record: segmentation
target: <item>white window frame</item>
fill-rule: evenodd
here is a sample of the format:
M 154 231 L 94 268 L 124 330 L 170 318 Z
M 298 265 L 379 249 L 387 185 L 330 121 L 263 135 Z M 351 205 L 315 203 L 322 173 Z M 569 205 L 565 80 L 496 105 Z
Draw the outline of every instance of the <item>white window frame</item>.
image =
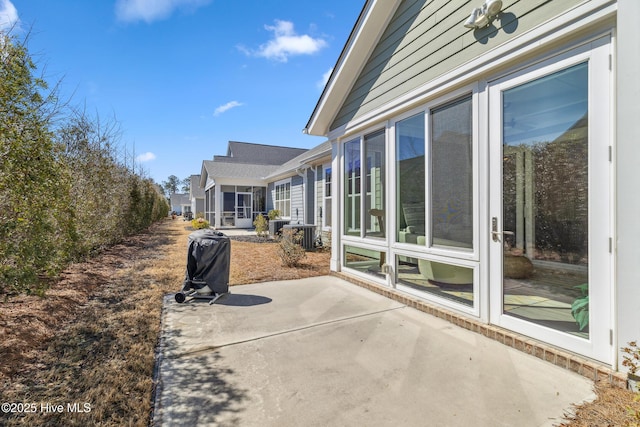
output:
M 612 167 L 608 159 L 609 141 L 613 141 L 611 110 L 611 89 L 612 79 L 608 65 L 612 45 L 609 38 L 605 36 L 510 74 L 490 81 L 488 89 L 489 113 L 501 110 L 501 91 L 506 90 L 585 62 L 589 63 L 589 216 L 589 259 L 590 337 L 586 339 L 541 326 L 503 314 L 502 265 L 502 247 L 496 243 L 490 243 L 490 321 L 494 324 L 529 336 L 605 363 L 613 364 L 615 351 L 609 338 L 613 327 L 611 300 L 613 254 L 609 252 L 609 237 L 614 235 L 610 208 L 613 204 L 611 195 Z M 502 123 L 501 115 L 493 113 L 490 120 L 490 139 L 500 141 L 502 137 L 498 130 Z M 496 216 L 501 220 L 501 195 L 493 195 L 490 199 L 490 216 Z M 500 168 L 490 168 L 490 186 L 502 181 Z M 502 158 L 501 143 L 492 144 L 490 158 Z M 590 120 L 599 116 L 604 120 Z
M 479 91 L 477 83 L 455 91 L 424 104 L 393 119 L 390 125 L 393 137 L 393 153 L 392 157 L 393 171 L 388 168 L 387 175 L 393 174 L 393 183 L 396 184 L 396 175 L 395 130 L 396 124 L 406 119 L 421 113 L 425 115 L 425 221 L 426 241 L 430 242 L 432 221 L 431 202 L 431 168 L 432 138 L 430 124 L 432 110 L 445 106 L 467 96 L 471 96 L 472 110 L 472 126 L 471 130 L 472 146 L 472 182 L 473 246 L 473 250 L 453 247 L 436 246 L 430 243 L 425 246 L 401 243 L 396 241 L 396 224 L 391 224 L 394 226 L 392 236 L 393 246 L 401 249 L 414 251 L 421 254 L 454 258 L 460 260 L 479 261 L 479 252 L 480 241 L 479 236 L 480 212 L 479 183 L 480 179 L 479 158 Z M 391 187 L 395 197 L 396 189 Z M 399 217 L 394 219 L 399 222 Z
M 366 221 L 365 201 L 375 193 L 375 183 L 371 183 L 371 190 L 367 192 L 368 180 L 372 179 L 367 167 L 366 137 L 377 132 L 382 131 L 385 138 L 385 152 L 380 152 L 381 160 L 385 165 L 385 182 L 388 181 L 389 171 L 388 160 L 388 128 L 385 123 L 378 125 L 356 135 L 345 139 L 340 143 L 344 146 L 345 144 L 353 142 L 357 140 L 360 148 L 360 159 L 359 193 L 355 193 L 350 196 L 354 201 L 358 199 L 359 209 L 360 232 L 358 236 L 351 234 L 347 234 L 345 228 L 347 223 L 346 218 L 346 209 L 343 209 L 342 228 L 341 232 L 344 238 L 348 239 L 353 238 L 382 241 L 387 242 L 388 230 L 384 239 L 367 236 Z M 348 178 L 345 174 L 345 152 L 343 147 L 343 160 L 340 172 L 342 179 L 343 186 L 340 192 L 343 204 L 346 199 L 346 195 L 344 182 L 348 182 Z M 382 184 L 385 195 L 385 209 L 388 197 L 386 186 L 389 184 L 386 182 Z M 333 178 L 335 182 L 335 171 L 332 171 Z
M 322 210 L 321 226 L 323 230 L 331 231 L 332 225 L 330 220 L 327 224 L 327 218 L 332 218 L 331 212 L 333 201 L 333 194 L 334 192 L 332 187 L 334 180 L 335 173 L 330 162 L 322 166 Z M 327 182 L 327 171 L 331 171 L 330 172 L 331 181 Z M 327 206 L 327 201 L 330 201 L 329 206 Z M 329 191 L 329 195 L 327 195 L 327 188 Z
M 290 219 L 291 215 L 291 178 L 283 180 L 274 183 L 274 192 L 273 197 L 274 205 L 274 209 L 279 210 L 282 218 L 285 219 Z M 279 194 L 286 194 L 286 188 L 288 185 L 288 198 L 278 199 Z M 288 201 L 288 212 L 284 209 L 281 208 L 283 203 L 286 204 Z M 279 187 L 285 187 L 284 193 L 279 193 Z
M 481 283 L 482 277 L 480 261 L 480 231 L 479 227 L 481 214 L 479 193 L 480 189 L 479 128 L 480 124 L 479 115 L 479 86 L 474 83 L 427 102 L 419 107 L 406 112 L 392 119 L 389 124 L 388 144 L 393 144 L 393 149 L 388 149 L 391 153 L 391 160 L 387 169 L 387 181 L 393 178 L 393 185 L 388 187 L 393 193 L 393 198 L 389 196 L 395 203 L 397 190 L 395 186 L 397 182 L 396 155 L 396 124 L 418 114 L 425 114 L 425 228 L 427 242 L 430 242 L 432 218 L 431 205 L 431 146 L 432 142 L 431 127 L 431 111 L 440 107 L 445 106 L 463 98 L 470 96 L 472 104 L 471 108 L 472 122 L 471 128 L 472 160 L 472 181 L 473 249 L 440 246 L 429 244 L 424 246 L 415 244 L 401 243 L 397 241 L 397 217 L 394 206 L 393 213 L 393 221 L 386 235 L 391 234 L 391 255 L 395 257 L 396 255 L 414 257 L 420 259 L 465 267 L 473 270 L 473 305 L 465 305 L 424 292 L 418 291 L 396 282 L 396 287 L 403 291 L 420 297 L 438 304 L 476 317 L 480 317 L 481 305 Z

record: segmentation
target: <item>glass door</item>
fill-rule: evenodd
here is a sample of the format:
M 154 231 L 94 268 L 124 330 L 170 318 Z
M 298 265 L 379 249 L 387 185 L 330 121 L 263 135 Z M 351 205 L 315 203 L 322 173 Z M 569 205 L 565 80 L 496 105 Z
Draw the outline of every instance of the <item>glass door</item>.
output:
M 523 72 L 492 84 L 490 88 L 491 200 L 490 240 L 491 272 L 491 321 L 499 325 L 563 348 L 609 363 L 612 350 L 609 343 L 610 317 L 610 274 L 611 256 L 609 250 L 610 220 L 609 106 L 608 92 L 601 89 L 609 86 L 608 59 L 604 64 L 599 53 L 608 52 L 608 44 L 594 45 L 593 50 Z
M 253 226 L 252 193 L 236 193 L 236 220 L 235 224 L 237 228 L 252 228 Z

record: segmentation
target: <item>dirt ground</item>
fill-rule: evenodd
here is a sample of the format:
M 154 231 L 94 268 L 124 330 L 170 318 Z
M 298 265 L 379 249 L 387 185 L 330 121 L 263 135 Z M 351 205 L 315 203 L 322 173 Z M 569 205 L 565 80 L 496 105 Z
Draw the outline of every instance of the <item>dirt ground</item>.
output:
M 0 425 L 100 426 L 145 426 L 151 423 L 155 350 L 158 339 L 163 296 L 180 290 L 185 273 L 187 237 L 192 231 L 188 223 L 179 219 L 165 221 L 152 227 L 145 233 L 130 238 L 93 259 L 70 266 L 51 287 L 43 298 L 35 296 L 15 296 L 0 302 Z M 309 252 L 298 268 L 284 268 L 276 254 L 276 243 L 232 240 L 230 285 L 308 277 L 329 274 L 329 253 L 321 251 Z M 633 402 L 633 393 L 601 385 L 596 387 L 598 400 L 577 408 L 576 418 L 561 425 L 570 427 L 639 425 L 640 419 L 627 410 L 632 406 L 640 412 L 640 402 Z

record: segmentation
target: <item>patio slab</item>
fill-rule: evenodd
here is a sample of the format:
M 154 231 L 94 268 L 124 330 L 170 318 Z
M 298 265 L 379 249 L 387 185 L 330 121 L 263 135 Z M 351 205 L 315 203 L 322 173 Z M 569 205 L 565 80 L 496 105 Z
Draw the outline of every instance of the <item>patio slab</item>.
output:
M 177 304 L 170 295 L 164 301 L 163 336 L 160 352 L 154 425 L 331 426 L 363 425 L 444 426 L 550 426 L 559 422 L 571 405 L 594 397 L 591 382 L 578 375 L 427 314 L 401 304 L 332 276 L 231 287 L 231 294 L 210 307 L 206 301 Z

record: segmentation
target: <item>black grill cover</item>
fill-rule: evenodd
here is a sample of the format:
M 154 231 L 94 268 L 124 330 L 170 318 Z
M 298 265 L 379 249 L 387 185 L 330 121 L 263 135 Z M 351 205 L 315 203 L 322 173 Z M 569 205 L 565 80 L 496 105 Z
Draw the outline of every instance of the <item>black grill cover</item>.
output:
M 191 233 L 188 238 L 188 250 L 186 275 L 183 290 L 187 290 L 190 287 L 203 293 L 207 293 L 207 286 L 212 291 L 218 294 L 227 293 L 228 289 L 230 265 L 230 241 L 228 237 L 221 233 L 210 229 L 203 229 Z

